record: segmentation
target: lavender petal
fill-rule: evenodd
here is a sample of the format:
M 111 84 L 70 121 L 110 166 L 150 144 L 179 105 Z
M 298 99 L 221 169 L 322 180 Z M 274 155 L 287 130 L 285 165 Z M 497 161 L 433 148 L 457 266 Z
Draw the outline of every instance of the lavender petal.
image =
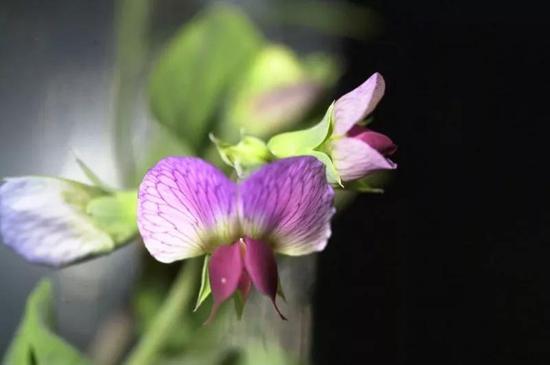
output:
M 167 157 L 147 172 L 139 188 L 138 209 L 138 227 L 147 249 L 159 261 L 167 263 L 211 252 L 215 248 L 212 243 L 219 244 L 234 242 L 237 232 L 236 185 L 216 168 L 200 159 L 191 157 Z
M 334 111 L 334 135 L 339 136 L 343 136 L 357 123 L 363 119 L 374 110 L 384 94 L 385 88 L 385 83 L 381 74 L 376 73 L 371 76 L 362 84 L 350 92 L 342 96 L 336 101 Z
M 276 252 L 289 255 L 303 255 L 323 250 L 330 236 L 330 219 L 334 213 L 333 202 L 334 192 L 326 180 L 324 165 L 314 157 L 307 156 L 282 159 L 265 166 L 253 174 L 240 186 L 241 206 L 241 224 L 244 236 L 264 241 L 270 244 Z

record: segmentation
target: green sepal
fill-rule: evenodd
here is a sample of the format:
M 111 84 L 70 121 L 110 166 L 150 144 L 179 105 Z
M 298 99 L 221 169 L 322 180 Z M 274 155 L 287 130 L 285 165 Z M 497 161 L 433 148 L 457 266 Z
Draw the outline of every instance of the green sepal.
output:
M 302 155 L 306 155 L 322 144 L 329 136 L 331 131 L 332 115 L 334 103 L 332 103 L 321 121 L 314 126 L 308 129 L 279 134 L 271 138 L 268 143 L 268 147 L 272 154 L 280 158 Z
M 374 193 L 379 194 L 384 193 L 384 189 L 372 186 L 368 178 L 366 179 L 362 179 L 347 183 L 346 184 L 345 188 L 348 190 L 352 190 L 357 192 L 366 193 Z
M 137 234 L 136 216 L 137 204 L 137 191 L 120 191 L 111 194 L 94 198 L 89 201 L 86 207 L 86 212 L 92 219 L 97 227 L 106 232 L 113 240 L 117 246 L 124 243 Z
M 228 165 L 235 169 L 237 174 L 241 179 L 249 172 L 267 163 L 273 158 L 264 141 L 258 138 L 250 136 L 242 136 L 240 141 L 236 144 L 232 145 L 217 138 L 211 133 L 210 135 L 210 139 L 214 144 L 222 160 Z
M 325 142 L 331 134 L 334 103 L 332 103 L 325 114 L 324 118 L 316 125 L 308 129 L 299 131 L 283 133 L 275 136 L 268 141 L 268 147 L 272 154 L 279 158 L 284 158 L 294 156 L 312 156 L 317 158 L 325 165 L 327 178 L 329 183 L 342 186 L 341 178 L 332 161 L 328 154 L 322 151 Z
M 67 365 L 91 365 L 91 363 L 73 347 L 53 332 L 52 283 L 48 280 L 42 280 L 38 284 L 29 297 L 27 301 L 24 317 L 10 346 L 3 360 L 3 364 L 10 365 L 40 365 L 44 364 Z
M 325 165 L 326 171 L 327 180 L 330 184 L 337 185 L 343 187 L 342 181 L 340 176 L 330 157 L 326 153 L 318 151 L 310 151 L 304 155 L 309 155 L 315 157 L 319 160 Z
M 211 293 L 211 288 L 209 278 L 208 264 L 210 259 L 210 255 L 205 255 L 202 268 L 201 278 L 201 282 L 200 287 L 195 306 L 194 307 L 193 312 L 196 312 L 200 307 L 204 301 L 208 298 Z
M 277 291 L 277 295 L 285 302 L 287 302 L 286 296 L 284 292 L 283 288 L 281 284 L 280 278 L 278 278 Z
M 112 192 L 115 190 L 106 184 L 94 173 L 92 169 L 79 158 L 75 157 L 77 163 L 80 168 L 85 175 L 88 180 L 96 187 L 104 191 L 105 192 Z
M 238 320 L 241 320 L 244 312 L 245 304 L 246 306 L 246 301 L 242 294 L 238 289 L 233 296 L 233 299 L 235 310 Z

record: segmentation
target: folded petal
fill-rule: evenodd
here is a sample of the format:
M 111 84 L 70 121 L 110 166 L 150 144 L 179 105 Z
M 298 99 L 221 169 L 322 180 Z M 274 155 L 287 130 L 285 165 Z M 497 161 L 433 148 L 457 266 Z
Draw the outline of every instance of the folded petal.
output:
M 276 252 L 289 255 L 303 255 L 323 250 L 326 245 L 331 233 L 330 226 L 330 219 L 334 213 L 333 202 L 334 193 L 325 176 L 325 167 L 318 159 L 309 156 L 282 159 L 265 166 L 253 174 L 240 185 L 241 206 L 240 210 L 241 218 L 241 224 L 244 236 L 263 241 L 270 244 Z
M 209 263 L 209 278 L 214 301 L 219 304 L 231 296 L 239 286 L 244 266 L 242 260 L 240 243 L 237 242 L 232 244 L 219 246 L 213 253 Z
M 394 169 L 398 166 L 389 159 L 385 157 L 374 148 L 361 140 L 356 138 L 343 138 L 331 142 L 331 154 L 334 164 L 340 175 L 343 181 L 350 181 L 364 177 L 375 171 L 390 169 Z
M 205 324 L 210 323 L 215 317 L 218 310 L 219 306 L 235 292 L 241 283 L 241 279 L 243 275 L 244 264 L 243 264 L 240 241 L 232 244 L 219 246 L 214 251 L 208 265 L 210 285 L 214 301 L 210 314 Z
M 245 268 L 252 282 L 258 291 L 267 296 L 271 299 L 275 308 L 282 319 L 286 319 L 280 311 L 276 303 L 276 299 L 278 284 L 278 275 L 277 264 L 272 249 L 261 241 L 245 238 L 246 246 L 244 261 Z
M 357 123 L 362 120 L 373 111 L 385 92 L 385 85 L 384 80 L 381 74 L 375 73 L 360 86 L 338 99 L 335 104 L 334 111 L 334 135 L 339 136 L 343 136 Z
M 86 212 L 86 207 L 91 200 L 102 196 L 102 190 L 90 186 L 67 180 L 50 177 L 29 176 L 29 177 L 8 178 L 0 188 L 0 233 L 5 244 L 29 261 L 52 266 L 62 266 L 112 251 L 117 246 L 112 237 L 98 226 Z
M 189 157 L 167 157 L 147 172 L 139 188 L 138 226 L 146 247 L 157 260 L 167 263 L 212 252 L 216 245 L 235 241 L 237 234 L 236 185 L 215 167 L 197 158 Z
M 353 137 L 361 140 L 382 154 L 382 155 L 387 156 L 394 154 L 397 150 L 397 146 L 395 144 L 388 136 L 360 126 L 355 126 L 346 134 L 350 137 Z

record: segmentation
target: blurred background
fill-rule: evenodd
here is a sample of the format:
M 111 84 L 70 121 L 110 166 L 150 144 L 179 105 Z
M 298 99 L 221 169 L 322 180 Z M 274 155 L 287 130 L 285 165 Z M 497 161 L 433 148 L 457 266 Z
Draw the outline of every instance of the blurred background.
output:
M 297 53 L 327 52 L 339 59 L 339 78 L 325 95 L 328 101 L 353 88 L 377 70 L 385 75 L 387 94 L 377 110 L 375 126 L 399 144 L 398 169 L 383 195 L 361 195 L 334 221 L 332 242 L 318 258 L 313 303 L 312 357 L 315 364 L 541 364 L 550 362 L 550 292 L 550 240 L 545 150 L 549 119 L 547 58 L 549 51 L 546 12 L 528 2 L 362 1 L 232 1 L 239 5 L 268 39 L 286 44 Z M 72 159 L 75 152 L 108 182 L 120 186 L 131 185 L 126 161 L 148 133 L 133 135 L 133 129 L 147 131 L 147 101 L 142 89 L 156 55 L 176 30 L 210 2 L 162 0 L 143 8 L 144 1 L 0 1 L 0 176 L 47 174 L 83 179 Z M 134 244 L 106 257 L 55 272 L 28 264 L 2 245 L 0 251 L 0 354 L 5 351 L 21 317 L 27 296 L 39 278 L 46 275 L 55 278 L 58 331 L 79 348 L 88 351 L 102 321 L 125 307 L 140 269 L 139 248 Z

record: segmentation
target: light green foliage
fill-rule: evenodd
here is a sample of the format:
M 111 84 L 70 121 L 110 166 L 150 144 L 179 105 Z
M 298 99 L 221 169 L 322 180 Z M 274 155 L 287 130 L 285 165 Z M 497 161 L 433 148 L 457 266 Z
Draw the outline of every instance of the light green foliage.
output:
M 300 122 L 325 90 L 335 82 L 338 68 L 335 61 L 328 56 L 312 55 L 301 60 L 289 49 L 281 45 L 268 45 L 257 55 L 251 67 L 247 70 L 229 98 L 228 106 L 226 110 L 224 130 L 225 134 L 231 136 L 230 131 L 236 131 L 242 128 L 248 133 L 258 136 L 265 136 L 279 131 L 290 125 Z
M 137 202 L 137 191 L 121 191 L 115 193 L 95 198 L 89 201 L 86 207 L 86 211 L 90 216 L 98 227 L 110 235 L 116 245 L 124 244 L 131 238 L 137 234 L 136 216 Z
M 52 285 L 48 280 L 44 280 L 39 283 L 30 296 L 28 300 L 23 320 L 19 327 L 18 331 L 7 352 L 3 362 L 4 365 L 90 365 L 91 363 L 86 359 L 75 349 L 54 333 L 52 328 L 53 324 L 52 311 Z
M 193 147 L 201 146 L 211 125 L 211 121 L 232 82 L 243 73 L 262 45 L 263 40 L 254 27 L 240 11 L 227 5 L 218 5 L 207 10 L 185 25 L 170 43 L 161 56 L 152 74 L 150 81 L 150 100 L 153 114 L 161 124 L 165 125 L 181 139 L 188 142 Z
M 217 139 L 213 134 L 210 134 L 210 140 L 214 143 L 223 162 L 234 168 L 238 176 L 242 178 L 250 171 L 270 161 L 273 157 L 266 145 L 261 139 L 250 136 L 243 136 L 239 142 L 235 146 Z

